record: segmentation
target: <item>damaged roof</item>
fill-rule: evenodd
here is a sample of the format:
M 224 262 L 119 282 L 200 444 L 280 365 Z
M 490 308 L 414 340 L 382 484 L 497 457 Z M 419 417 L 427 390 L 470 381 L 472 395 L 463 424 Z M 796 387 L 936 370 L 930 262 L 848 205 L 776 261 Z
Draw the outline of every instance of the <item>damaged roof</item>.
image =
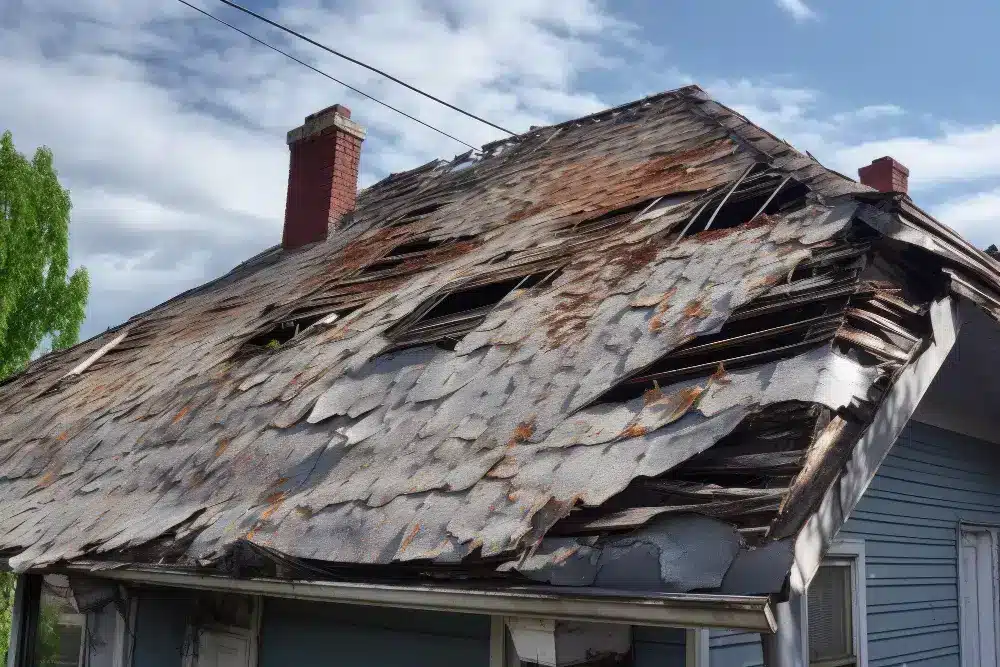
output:
M 877 226 L 904 225 L 899 202 L 834 173 L 712 100 L 695 86 L 485 146 L 482 154 L 435 162 L 386 179 L 361 193 L 356 211 L 339 222 L 328 241 L 294 252 L 273 248 L 210 284 L 188 292 L 74 348 L 46 356 L 0 386 L 0 551 L 19 570 L 60 562 L 125 562 L 226 569 L 244 552 L 313 577 L 354 571 L 485 577 L 667 591 L 773 592 L 781 588 L 791 562 L 789 542 L 837 474 L 882 396 L 930 339 L 928 304 L 948 286 L 945 262 L 980 286 L 996 271 L 985 254 L 972 269 L 949 256 L 929 264 L 909 237 Z

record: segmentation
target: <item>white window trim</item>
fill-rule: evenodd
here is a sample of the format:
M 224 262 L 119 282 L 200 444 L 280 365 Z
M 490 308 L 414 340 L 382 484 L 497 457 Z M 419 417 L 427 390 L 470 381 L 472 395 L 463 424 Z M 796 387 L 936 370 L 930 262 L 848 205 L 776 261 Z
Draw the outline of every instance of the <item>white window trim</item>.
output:
M 710 663 L 710 631 L 707 629 L 687 629 L 685 633 L 686 640 L 685 644 L 686 650 L 686 658 L 685 667 L 709 667 Z
M 841 561 L 848 560 L 851 572 L 852 602 L 852 629 L 855 655 L 857 659 L 857 667 L 868 667 L 867 648 L 866 583 L 867 579 L 865 563 L 865 545 L 863 540 L 838 540 L 829 547 L 821 566 L 829 560 Z M 802 664 L 809 665 L 808 593 L 799 597 L 802 656 Z

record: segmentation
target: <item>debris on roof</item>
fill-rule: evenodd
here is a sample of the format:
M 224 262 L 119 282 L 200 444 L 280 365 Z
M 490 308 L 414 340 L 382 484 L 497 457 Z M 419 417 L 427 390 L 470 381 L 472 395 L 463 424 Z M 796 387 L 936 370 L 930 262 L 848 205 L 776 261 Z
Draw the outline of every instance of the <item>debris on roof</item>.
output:
M 247 548 L 271 561 L 333 576 L 372 571 L 451 577 L 487 576 L 573 585 L 765 593 L 780 589 L 787 567 L 774 577 L 746 577 L 761 553 L 790 564 L 790 541 L 844 462 L 885 391 L 929 341 L 929 301 L 963 280 L 980 291 L 991 267 L 956 242 L 937 253 L 912 240 L 917 233 L 944 236 L 925 221 L 902 228 L 918 211 L 837 175 L 690 87 L 486 146 L 477 159 L 464 156 L 391 176 L 360 194 L 357 209 L 323 242 L 296 252 L 269 251 L 204 287 L 172 300 L 91 341 L 41 359 L 0 387 L 0 553 L 21 569 L 63 561 L 118 561 L 225 568 Z

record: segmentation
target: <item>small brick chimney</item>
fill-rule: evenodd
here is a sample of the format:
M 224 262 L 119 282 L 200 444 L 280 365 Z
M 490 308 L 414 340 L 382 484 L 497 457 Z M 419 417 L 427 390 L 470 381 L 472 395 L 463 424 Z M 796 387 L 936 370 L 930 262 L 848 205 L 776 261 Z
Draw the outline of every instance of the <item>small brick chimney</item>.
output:
M 908 181 L 909 169 L 891 157 L 886 156 L 875 160 L 870 165 L 860 168 L 858 171 L 860 182 L 879 191 L 887 193 L 891 192 L 907 194 L 908 189 Z
M 307 116 L 303 125 L 290 131 L 287 136 L 290 153 L 290 164 L 282 244 L 285 249 L 292 249 L 326 239 L 329 225 L 336 223 L 340 216 L 354 209 L 356 200 L 361 145 L 365 137 L 365 130 L 350 119 L 350 109 L 338 104 Z

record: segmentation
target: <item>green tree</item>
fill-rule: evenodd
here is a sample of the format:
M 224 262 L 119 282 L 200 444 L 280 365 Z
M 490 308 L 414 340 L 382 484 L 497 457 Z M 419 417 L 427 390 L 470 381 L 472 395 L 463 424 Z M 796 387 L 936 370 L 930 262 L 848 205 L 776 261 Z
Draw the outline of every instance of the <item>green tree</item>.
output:
M 13 604 L 14 597 L 15 577 L 12 573 L 6 572 L 0 572 L 0 664 L 5 665 L 9 644 L 11 625 L 11 611 Z
M 15 149 L 10 132 L 5 132 L 0 139 L 0 378 L 21 370 L 45 341 L 54 349 L 64 348 L 77 342 L 89 288 L 89 277 L 82 267 L 69 276 L 68 231 L 71 204 L 69 194 L 59 183 L 50 149 L 39 148 L 30 161 Z
M 69 276 L 68 229 L 71 205 L 69 193 L 59 184 L 50 149 L 39 148 L 30 161 L 15 150 L 10 132 L 4 132 L 0 139 L 0 379 L 23 368 L 37 349 L 46 341 L 54 350 L 66 347 L 77 341 L 89 289 L 89 279 L 85 269 L 79 269 Z M 6 664 L 16 577 L 11 573 L 0 571 L 0 664 Z M 39 631 L 39 660 L 41 665 L 53 664 L 58 647 L 57 611 L 42 609 Z
M 56 664 L 60 655 L 59 610 L 57 606 L 43 603 L 40 608 L 38 632 L 37 659 L 37 667 L 50 667 Z M 11 612 L 13 607 L 16 577 L 12 572 L 0 572 L 0 665 L 6 665 L 11 626 Z

